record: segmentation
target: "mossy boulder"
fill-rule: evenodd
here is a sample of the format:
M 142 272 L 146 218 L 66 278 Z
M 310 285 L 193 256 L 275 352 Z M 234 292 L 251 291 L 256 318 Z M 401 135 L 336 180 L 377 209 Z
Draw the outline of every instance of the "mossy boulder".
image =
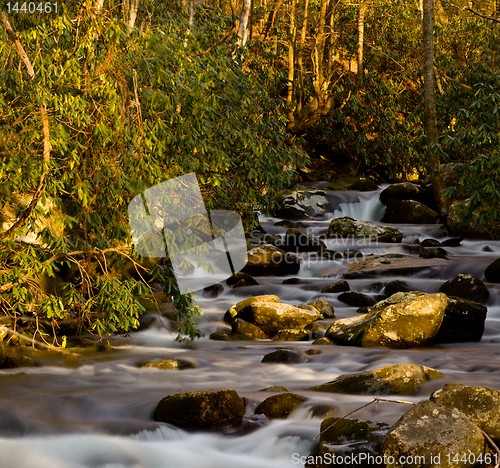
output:
M 146 363 L 143 367 L 151 367 L 160 369 L 177 370 L 193 369 L 197 367 L 193 362 L 187 360 L 172 358 L 166 358 L 159 361 L 150 361 Z
M 273 302 L 280 303 L 280 298 L 275 295 L 262 295 L 250 297 L 239 302 L 230 307 L 224 316 L 224 320 L 229 323 L 231 323 L 238 317 L 238 313 L 245 308 L 254 303 L 259 302 L 264 302 L 268 303 Z
M 398 229 L 388 226 L 379 225 L 379 224 L 361 221 L 351 217 L 340 217 L 332 220 L 325 234 L 326 238 L 368 238 L 372 241 L 393 243 L 397 243 L 401 242 L 403 235 Z
M 294 350 L 284 349 L 279 349 L 265 355 L 262 360 L 263 363 L 299 363 L 304 361 L 304 357 L 302 353 Z
M 164 398 L 159 402 L 154 411 L 153 417 L 155 421 L 164 422 L 186 429 L 205 429 L 218 422 L 235 418 L 241 418 L 244 414 L 245 404 L 234 389 L 227 388 L 221 389 L 193 390 L 173 394 Z
M 266 392 L 288 392 L 288 390 L 286 387 L 282 386 L 271 386 L 262 389 L 259 391 Z
M 454 202 L 450 207 L 447 222 L 448 233 L 453 236 L 462 236 L 475 239 L 500 239 L 494 234 L 500 232 L 500 222 L 489 219 L 489 207 L 485 207 L 483 211 L 476 210 L 469 219 L 463 214 L 470 209 L 470 199 Z M 479 216 L 485 217 L 486 221 L 479 225 Z
M 457 275 L 452 279 L 444 283 L 440 286 L 439 291 L 444 293 L 449 296 L 453 296 L 472 301 L 485 304 L 489 296 L 489 291 L 481 280 L 470 274 L 464 274 L 462 273 Z
M 297 273 L 300 269 L 300 261 L 298 257 L 290 253 L 288 253 L 275 246 L 268 244 L 263 244 L 249 249 L 247 253 L 247 263 L 242 271 L 253 276 L 270 276 L 268 275 L 278 276 L 289 275 Z
M 35 367 L 35 362 L 30 357 L 24 356 L 19 356 L 13 355 L 15 356 L 7 356 L 3 361 L 0 366 L 0 368 L 5 369 L 9 369 L 25 367 Z
M 288 190 L 280 194 L 277 201 L 280 207 L 275 214 L 279 217 L 291 220 L 320 219 L 324 217 L 327 212 L 332 212 L 338 207 L 338 203 L 335 197 L 322 190 L 306 188 L 295 188 L 297 189 Z
M 235 286 L 241 281 L 245 281 L 245 284 L 248 286 L 258 285 L 259 283 L 250 275 L 246 273 L 240 271 L 235 273 L 230 277 L 226 280 L 226 284 L 230 286 Z
M 270 419 L 282 419 L 287 418 L 298 405 L 307 400 L 308 399 L 303 396 L 291 393 L 280 393 L 280 394 L 271 396 L 267 398 L 256 407 L 255 412 L 257 414 L 263 414 Z
M 440 467 L 454 468 L 463 467 L 473 467 L 477 459 L 485 452 L 485 439 L 479 428 L 474 424 L 458 415 L 439 406 L 428 400 L 423 400 L 404 414 L 389 430 L 384 438 L 382 445 L 382 453 L 387 457 L 393 457 L 394 463 L 390 464 L 391 468 Z M 467 454 L 472 462 L 453 462 L 453 455 L 460 455 Z M 419 461 L 415 464 L 415 457 L 419 457 Z
M 390 365 L 375 369 L 340 376 L 333 381 L 317 386 L 312 387 L 308 390 L 325 392 L 370 395 L 412 394 L 423 383 L 433 379 L 442 378 L 442 374 L 435 370 L 421 365 L 410 363 Z
M 289 342 L 298 341 L 307 341 L 309 338 L 309 331 L 302 329 L 282 329 L 273 337 L 273 341 L 285 341 Z
M 500 391 L 486 387 L 477 387 L 460 384 L 451 383 L 434 392 L 429 399 L 437 405 L 463 417 L 475 424 L 495 440 L 500 440 Z
M 399 200 L 389 199 L 387 205 L 387 210 L 386 215 L 389 222 L 394 223 L 423 224 L 435 224 L 439 218 L 439 214 L 435 211 L 420 202 L 412 200 Z
M 379 197 L 381 202 L 386 205 L 388 204 L 389 200 L 414 200 L 418 201 L 421 197 L 420 192 L 420 188 L 416 185 L 412 183 L 408 182 L 402 182 L 391 185 L 382 191 Z
M 243 320 L 237 318 L 232 325 L 232 332 L 235 334 L 243 335 L 251 339 L 266 339 L 270 337 L 260 328 L 256 325 Z
M 357 460 L 360 466 L 368 466 L 372 468 L 385 468 L 385 465 L 367 462 L 368 457 L 376 457 L 380 454 L 380 450 L 384 436 L 389 428 L 388 424 L 354 419 L 342 419 L 338 417 L 331 417 L 321 421 L 319 447 L 306 458 L 305 468 L 328 468 L 332 467 L 351 468 L 353 460 Z M 329 463 L 334 457 L 335 463 Z
M 308 305 L 312 306 L 319 311 L 320 314 L 325 318 L 332 319 L 330 318 L 335 318 L 334 308 L 331 305 L 327 300 L 323 298 L 320 298 L 315 300 L 308 303 Z

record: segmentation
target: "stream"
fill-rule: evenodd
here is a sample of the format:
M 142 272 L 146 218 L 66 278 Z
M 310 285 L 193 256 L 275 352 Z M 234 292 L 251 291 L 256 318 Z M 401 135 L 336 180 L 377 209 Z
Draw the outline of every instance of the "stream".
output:
M 500 284 L 485 283 L 490 292 L 485 331 L 480 343 L 448 344 L 404 350 L 313 345 L 309 342 L 274 342 L 267 340 L 225 342 L 209 340 L 208 335 L 215 331 L 229 331 L 231 327 L 222 321 L 224 313 L 232 304 L 254 295 L 277 294 L 283 302 L 297 305 L 323 296 L 333 305 L 337 318 L 356 316 L 356 309 L 337 300 L 338 294 L 321 294 L 320 289 L 340 278 L 346 270 L 341 261 L 308 259 L 305 255 L 299 273 L 283 277 L 256 277 L 260 285 L 233 289 L 224 286 L 224 292 L 214 299 L 196 295 L 196 302 L 204 312 L 199 324 L 206 337 L 191 343 L 179 343 L 158 317 L 150 328 L 120 338 L 112 343 L 114 350 L 72 358 L 48 352 L 35 358 L 40 367 L 0 370 L 0 468 L 158 468 L 187 466 L 197 468 L 287 468 L 301 466 L 300 457 L 308 455 L 315 447 L 321 421 L 329 416 L 342 416 L 374 399 L 370 396 L 335 394 L 306 391 L 309 387 L 330 381 L 342 374 L 377 368 L 385 365 L 412 362 L 439 370 L 445 378 L 427 382 L 405 400 L 417 402 L 449 381 L 500 388 Z M 244 436 L 225 436 L 213 433 L 190 433 L 152 420 L 152 413 L 157 403 L 166 395 L 184 390 L 229 387 L 248 399 L 247 414 L 251 414 L 256 405 L 271 394 L 258 391 L 274 384 L 284 386 L 290 391 L 309 398 L 285 420 L 274 420 L 265 427 Z M 373 284 L 403 278 L 412 290 L 438 292 L 440 285 L 460 273 L 470 273 L 482 279 L 485 267 L 500 256 L 500 241 L 480 241 L 464 240 L 459 247 L 446 247 L 451 261 L 430 278 L 417 276 L 349 279 L 351 290 L 374 296 L 380 293 Z M 384 223 L 398 228 L 405 236 L 402 244 L 356 244 L 351 240 L 325 240 L 329 249 L 341 251 L 356 247 L 363 254 L 408 253 L 408 244 L 428 238 L 443 240 L 449 237 L 440 225 L 408 225 Z M 379 192 L 351 192 L 335 192 L 340 208 L 327 217 L 350 216 L 367 221 L 381 221 L 385 208 L 378 200 Z M 360 410 L 353 417 L 392 424 L 408 409 L 406 405 L 380 403 Z M 304 361 L 298 364 L 262 364 L 262 356 L 278 348 L 294 348 L 304 352 Z M 198 368 L 179 371 L 137 367 L 149 360 L 164 357 L 185 358 L 195 363 Z M 327 230 L 329 219 L 318 221 L 304 221 L 310 234 L 319 235 Z M 273 225 L 278 219 L 261 217 L 261 224 L 269 234 L 284 234 L 287 228 Z M 291 276 L 303 279 L 302 284 L 281 284 Z M 320 350 L 319 354 L 305 354 L 310 349 Z

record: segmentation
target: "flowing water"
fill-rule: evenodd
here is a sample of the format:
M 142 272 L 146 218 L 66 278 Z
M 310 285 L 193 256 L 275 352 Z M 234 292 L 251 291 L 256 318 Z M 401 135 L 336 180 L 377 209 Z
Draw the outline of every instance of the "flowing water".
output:
M 306 388 L 332 380 L 342 374 L 371 369 L 390 364 L 412 362 L 435 368 L 443 373 L 444 378 L 424 384 L 409 401 L 419 401 L 447 382 L 456 382 L 500 388 L 500 284 L 487 284 L 490 294 L 485 332 L 481 343 L 450 344 L 407 350 L 313 345 L 309 342 L 281 343 L 266 341 L 218 342 L 207 338 L 212 331 L 230 331 L 221 318 L 228 307 L 246 297 L 263 294 L 276 294 L 285 302 L 297 305 L 323 296 L 334 306 L 337 318 L 356 315 L 356 311 L 337 300 L 337 294 L 320 294 L 320 289 L 340 277 L 346 268 L 339 262 L 304 258 L 299 275 L 304 284 L 282 285 L 285 278 L 257 278 L 260 285 L 233 290 L 228 288 L 217 298 L 195 297 L 204 313 L 199 324 L 207 337 L 190 344 L 177 344 L 174 335 L 159 318 L 149 329 L 122 337 L 114 342 L 115 350 L 72 358 L 50 354 L 37 358 L 42 367 L 0 370 L 0 468 L 158 468 L 187 466 L 198 468 L 280 468 L 302 466 L 299 458 L 313 451 L 321 420 L 328 416 L 341 416 L 370 401 L 372 397 L 311 392 Z M 248 400 L 247 413 L 251 414 L 256 405 L 271 394 L 258 391 L 272 385 L 279 385 L 310 398 L 286 420 L 276 420 L 249 435 L 232 437 L 209 433 L 189 433 L 168 425 L 154 422 L 151 415 L 159 400 L 169 394 L 190 389 L 231 387 Z M 500 242 L 464 240 L 460 247 L 447 247 L 451 261 L 431 277 L 402 277 L 414 291 L 437 292 L 442 283 L 460 273 L 471 273 L 481 278 L 485 267 L 500 255 Z M 364 220 L 379 221 L 385 212 L 378 200 L 378 192 L 340 192 L 339 207 L 330 217 L 351 216 Z M 339 251 L 355 248 L 364 254 L 408 253 L 408 246 L 391 244 L 362 244 L 341 240 L 328 240 L 328 248 Z M 354 417 L 393 423 L 408 409 L 405 405 L 381 403 L 359 411 Z M 437 225 L 395 225 L 405 234 L 404 245 L 427 238 L 445 239 L 448 235 Z M 165 357 L 186 358 L 197 364 L 197 369 L 173 371 L 137 367 L 150 359 Z M 261 364 L 263 355 L 279 347 L 294 348 L 303 353 L 303 362 L 296 364 Z M 397 277 L 349 280 L 352 290 L 375 296 L 380 292 L 376 282 L 387 282 Z M 305 221 L 311 234 L 319 235 L 325 231 L 329 221 Z M 287 228 L 274 226 L 275 219 L 261 218 L 267 233 L 283 234 Z M 307 355 L 309 349 L 319 350 L 321 354 Z

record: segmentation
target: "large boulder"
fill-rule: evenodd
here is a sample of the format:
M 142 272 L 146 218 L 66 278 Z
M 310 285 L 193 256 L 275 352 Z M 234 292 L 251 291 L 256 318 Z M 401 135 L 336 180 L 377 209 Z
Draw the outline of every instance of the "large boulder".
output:
M 412 200 L 398 200 L 390 199 L 387 205 L 387 209 L 386 213 L 388 221 L 392 223 L 426 224 L 435 224 L 439 218 L 439 214 L 422 203 Z
M 493 439 L 500 440 L 500 391 L 486 387 L 476 387 L 453 383 L 449 383 L 442 388 L 436 391 L 431 395 L 430 400 L 437 405 L 463 417 L 474 423 L 485 432 Z
M 232 325 L 232 333 L 245 336 L 251 339 L 266 339 L 270 337 L 264 332 L 258 326 L 254 324 L 241 319 L 236 318 Z
M 370 395 L 411 394 L 423 383 L 433 379 L 442 378 L 442 374 L 435 370 L 424 366 L 411 363 L 390 365 L 375 369 L 340 376 L 333 381 L 320 385 L 312 387 L 308 390 L 325 392 Z
M 255 412 L 257 414 L 264 414 L 269 419 L 283 419 L 288 417 L 294 409 L 308 399 L 303 396 L 291 393 L 280 393 L 280 394 L 271 396 L 267 398 L 256 407 Z
M 308 219 L 315 219 L 324 217 L 326 213 L 334 211 L 338 206 L 338 201 L 325 191 L 321 190 L 306 188 L 297 188 L 284 192 L 278 199 L 278 203 L 281 207 L 275 213 L 277 217 L 295 220 Z
M 466 274 L 460 273 L 452 279 L 442 284 L 439 290 L 449 296 L 453 296 L 485 304 L 489 296 L 489 291 L 481 280 L 470 274 Z
M 489 219 L 489 210 L 488 206 L 482 213 L 478 210 L 474 212 L 470 218 L 466 217 L 464 213 L 470 209 L 470 199 L 456 202 L 450 206 L 447 221 L 447 226 L 449 234 L 453 236 L 461 236 L 478 239 L 499 239 L 500 237 L 494 233 L 500 233 L 500 222 Z M 485 217 L 486 221 L 479 225 L 479 217 Z
M 309 341 L 309 331 L 302 329 L 282 329 L 273 337 L 273 341 L 285 341 L 289 342 L 300 341 Z
M 485 270 L 485 277 L 486 281 L 493 283 L 500 283 L 500 258 L 498 258 L 488 266 Z
M 375 305 L 377 301 L 372 297 L 358 292 L 352 291 L 344 292 L 338 296 L 338 300 L 350 306 L 355 307 L 362 307 L 371 306 Z
M 321 252 L 327 250 L 326 246 L 322 240 L 314 236 L 308 234 L 298 229 L 294 228 L 291 228 L 287 230 L 284 241 L 283 249 L 287 251 L 300 252 Z
M 244 414 L 245 404 L 234 389 L 224 388 L 222 389 L 192 390 L 170 395 L 162 399 L 155 408 L 153 417 L 155 421 L 164 422 L 186 429 L 204 429 L 209 427 L 218 422 L 235 418 L 241 418 Z
M 442 323 L 447 302 L 446 294 L 427 294 L 416 292 L 414 293 L 397 293 L 374 306 L 369 313 L 354 319 L 334 322 L 327 331 L 325 335 L 337 344 L 352 345 L 360 345 L 366 347 L 383 345 L 392 348 L 409 348 L 423 345 L 431 341 L 437 334 Z
M 300 268 L 300 262 L 298 257 L 290 253 L 287 253 L 275 246 L 268 244 L 263 244 L 249 249 L 247 253 L 247 263 L 242 271 L 253 276 L 267 276 L 271 275 L 278 276 L 289 275 L 297 273 Z
M 319 447 L 304 460 L 306 468 L 329 468 L 333 466 L 343 468 L 350 468 L 354 465 L 365 466 L 372 468 L 386 468 L 380 453 L 381 444 L 389 426 L 382 422 L 377 423 L 355 419 L 342 419 L 335 416 L 321 421 Z
M 302 309 L 289 304 L 271 302 L 267 303 L 263 302 L 254 302 L 239 312 L 238 316 L 247 321 L 255 324 L 268 335 L 272 336 L 282 329 L 301 329 L 313 322 L 321 318 L 321 314 L 315 308 L 314 311 Z
M 229 308 L 226 312 L 224 318 L 225 322 L 232 323 L 238 316 L 239 312 L 254 303 L 261 302 L 272 303 L 270 302 L 280 303 L 280 298 L 275 295 L 261 295 L 259 296 L 254 296 L 240 301 Z
M 333 283 L 324 287 L 321 289 L 321 293 L 335 293 L 347 291 L 350 291 L 350 287 L 347 281 L 343 280 L 341 280 Z
M 428 400 L 423 400 L 403 415 L 389 430 L 384 438 L 382 446 L 382 452 L 391 468 L 413 468 L 417 467 L 434 468 L 444 468 L 473 467 L 485 449 L 485 439 L 479 428 L 469 421 L 439 406 Z M 457 454 L 460 461 L 463 454 L 467 455 L 465 462 L 452 460 Z
M 391 185 L 382 191 L 379 197 L 381 202 L 386 205 L 388 204 L 389 200 L 393 199 L 396 200 L 420 200 L 420 188 L 416 185 L 412 183 L 408 182 L 404 182 Z
M 368 238 L 372 241 L 393 243 L 397 243 L 401 242 L 403 235 L 398 229 L 369 222 L 361 221 L 351 217 L 340 217 L 332 220 L 325 234 L 326 238 Z
M 334 309 L 331 305 L 327 300 L 323 298 L 320 298 L 315 300 L 308 303 L 308 305 L 312 306 L 317 309 L 324 318 L 335 318 Z

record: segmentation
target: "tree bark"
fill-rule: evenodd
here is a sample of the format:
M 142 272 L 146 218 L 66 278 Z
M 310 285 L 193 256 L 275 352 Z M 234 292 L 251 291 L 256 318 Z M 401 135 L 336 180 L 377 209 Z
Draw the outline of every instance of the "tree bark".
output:
M 424 92 L 425 114 L 426 144 L 426 148 L 431 177 L 435 176 L 436 171 L 439 171 L 440 167 L 439 155 L 436 151 L 437 139 L 437 126 L 435 96 L 434 73 L 434 56 L 433 37 L 434 21 L 433 0 L 423 0 L 423 25 L 422 29 L 424 50 Z
M 238 34 L 239 38 L 240 38 L 238 42 L 240 47 L 244 47 L 246 43 L 247 39 L 247 28 L 250 12 L 251 0 L 243 0 L 243 5 L 241 14 L 240 19 L 240 24 Z
M 135 23 L 140 0 L 123 0 L 123 11 L 126 23 L 129 28 L 133 30 Z
M 303 63 L 306 37 L 308 21 L 309 0 L 305 0 L 304 11 L 304 16 L 302 26 L 300 44 L 298 55 L 299 81 L 299 100 L 297 108 L 300 112 L 305 102 L 304 77 L 305 76 Z
M 288 118 L 292 123 L 294 119 L 293 115 L 292 102 L 294 89 L 295 63 L 295 45 L 296 33 L 295 20 L 296 4 L 296 0 L 291 0 L 290 16 L 289 39 L 288 76 L 287 103 L 289 106 Z
M 364 77 L 364 60 L 363 56 L 364 48 L 364 37 L 365 15 L 368 5 L 368 1 L 364 1 L 360 4 L 358 12 L 358 41 L 357 70 L 357 80 L 356 84 L 358 89 L 360 89 L 362 85 Z

